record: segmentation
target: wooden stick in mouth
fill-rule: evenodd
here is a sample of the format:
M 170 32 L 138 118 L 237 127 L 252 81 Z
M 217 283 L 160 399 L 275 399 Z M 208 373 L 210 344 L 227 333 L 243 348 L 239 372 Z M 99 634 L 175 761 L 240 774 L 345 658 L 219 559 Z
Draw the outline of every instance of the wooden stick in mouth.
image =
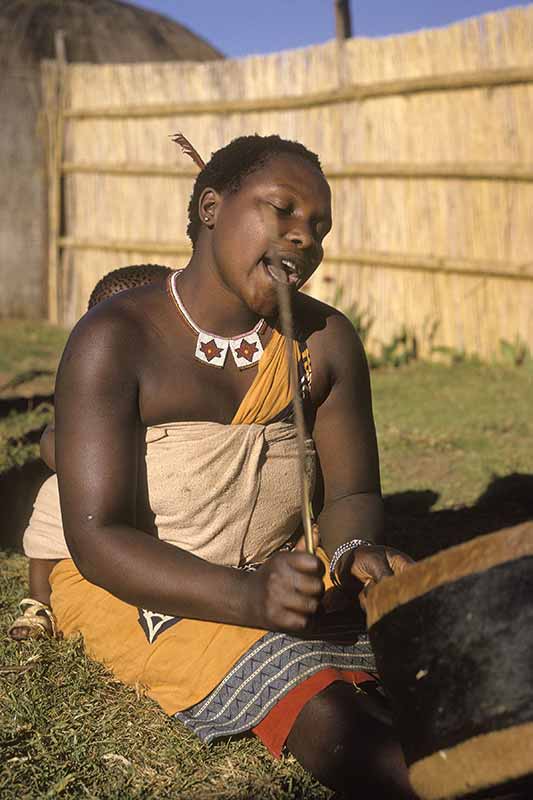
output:
M 282 266 L 270 264 L 270 271 L 275 280 L 279 306 L 279 319 L 285 340 L 291 390 L 297 436 L 300 486 L 301 496 L 301 511 L 306 551 L 313 556 L 315 552 L 313 534 L 311 498 L 308 471 L 306 467 L 308 457 L 306 443 L 306 429 L 301 392 L 299 388 L 298 370 L 293 348 L 294 330 L 289 283 Z

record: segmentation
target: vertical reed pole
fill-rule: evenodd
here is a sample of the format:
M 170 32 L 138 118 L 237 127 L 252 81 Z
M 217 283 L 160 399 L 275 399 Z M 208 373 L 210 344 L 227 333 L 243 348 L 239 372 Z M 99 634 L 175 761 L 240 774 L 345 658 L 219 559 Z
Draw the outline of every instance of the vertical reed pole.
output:
M 352 33 L 350 6 L 349 0 L 334 0 L 336 40 L 337 85 L 339 90 L 343 89 L 349 81 L 346 44 Z M 341 133 L 336 152 L 336 166 L 342 168 L 347 164 L 346 148 L 350 138 L 349 133 L 349 126 L 342 106 L 331 110 L 335 118 L 335 123 Z M 328 264 L 326 276 L 331 279 L 338 280 L 339 268 Z M 333 299 L 330 292 L 322 290 L 318 299 L 325 300 L 331 303 Z M 324 273 L 326 269 L 324 265 L 322 269 Z M 325 261 L 327 262 L 327 255 Z
M 56 61 L 44 63 L 42 70 L 42 82 L 45 118 L 46 122 L 46 168 L 47 190 L 47 313 L 48 321 L 53 323 L 57 322 L 57 227 L 55 220 L 57 203 L 56 196 L 56 169 L 57 99 L 58 70 Z
M 350 7 L 349 0 L 334 0 L 336 31 L 336 37 L 339 42 L 352 36 L 352 29 Z
M 53 70 L 53 84 L 50 88 L 49 96 L 48 119 L 48 203 L 49 223 L 48 246 L 48 318 L 50 322 L 57 324 L 60 320 L 60 255 L 59 240 L 60 236 L 62 205 L 61 186 L 62 174 L 61 169 L 63 157 L 63 133 L 64 121 L 63 114 L 65 91 L 65 77 L 66 55 L 64 32 L 60 30 L 55 32 L 55 53 L 56 57 Z

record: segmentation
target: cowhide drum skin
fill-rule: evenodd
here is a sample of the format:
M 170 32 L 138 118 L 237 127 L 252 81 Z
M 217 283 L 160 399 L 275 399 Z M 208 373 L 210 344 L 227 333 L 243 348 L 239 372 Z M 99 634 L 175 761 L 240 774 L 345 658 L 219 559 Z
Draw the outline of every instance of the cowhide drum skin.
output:
M 367 593 L 367 621 L 380 675 L 391 699 L 414 790 L 425 800 L 473 796 L 500 796 L 505 787 L 528 784 L 533 775 L 533 521 L 478 538 L 425 559 L 402 574 L 382 580 Z M 530 794 L 518 795 L 533 799 L 533 781 Z

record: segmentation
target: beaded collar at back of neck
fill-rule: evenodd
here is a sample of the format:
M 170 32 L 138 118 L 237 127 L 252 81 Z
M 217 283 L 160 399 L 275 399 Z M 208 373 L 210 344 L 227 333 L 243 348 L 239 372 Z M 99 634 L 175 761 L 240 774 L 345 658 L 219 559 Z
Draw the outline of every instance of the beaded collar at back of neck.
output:
M 230 337 L 223 337 L 206 331 L 199 327 L 189 314 L 183 303 L 177 288 L 178 278 L 184 270 L 178 270 L 169 276 L 167 285 L 171 297 L 179 312 L 192 331 L 197 335 L 195 356 L 201 363 L 220 368 L 224 367 L 228 351 L 230 351 L 237 367 L 241 370 L 251 367 L 258 363 L 263 353 L 263 347 L 259 335 L 265 324 L 264 319 L 260 319 L 254 328 L 245 333 Z

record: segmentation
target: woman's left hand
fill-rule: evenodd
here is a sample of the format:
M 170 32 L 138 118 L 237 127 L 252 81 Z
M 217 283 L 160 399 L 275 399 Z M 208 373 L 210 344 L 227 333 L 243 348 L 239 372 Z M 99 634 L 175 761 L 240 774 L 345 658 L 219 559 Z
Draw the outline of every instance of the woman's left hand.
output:
M 414 562 L 410 556 L 394 548 L 377 545 L 364 545 L 357 548 L 352 554 L 351 565 L 349 569 L 349 575 L 364 585 L 359 597 L 362 607 L 366 608 L 366 593 L 369 588 L 379 582 L 382 578 L 398 574 L 409 568 Z M 345 575 L 348 570 L 346 565 Z

